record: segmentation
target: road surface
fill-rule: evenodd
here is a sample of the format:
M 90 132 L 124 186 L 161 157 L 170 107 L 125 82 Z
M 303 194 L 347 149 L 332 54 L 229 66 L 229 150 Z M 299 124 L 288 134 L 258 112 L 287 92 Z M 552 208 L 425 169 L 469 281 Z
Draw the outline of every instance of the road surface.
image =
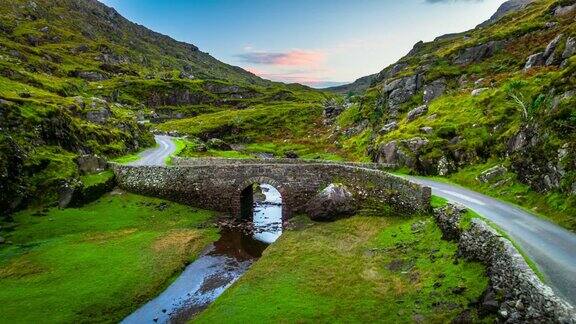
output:
M 406 177 L 410 180 L 432 188 L 432 193 L 448 200 L 468 207 L 497 225 L 515 241 L 530 259 L 534 261 L 545 278 L 546 282 L 560 295 L 572 304 L 576 306 L 576 234 L 518 207 L 461 187 L 418 177 Z
M 176 146 L 173 141 L 174 137 L 163 135 L 155 135 L 155 139 L 158 145 L 156 147 L 152 148 L 140 153 L 140 159 L 136 161 L 129 163 L 129 165 L 136 166 L 161 166 L 165 165 L 166 158 L 172 155 L 176 150 Z

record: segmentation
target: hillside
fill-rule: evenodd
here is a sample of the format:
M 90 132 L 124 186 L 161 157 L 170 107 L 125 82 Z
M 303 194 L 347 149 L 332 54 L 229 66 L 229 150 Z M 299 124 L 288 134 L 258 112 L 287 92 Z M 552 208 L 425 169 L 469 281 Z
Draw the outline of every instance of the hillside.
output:
M 333 131 L 343 147 L 356 151 L 359 157 L 368 155 L 372 161 L 392 164 L 403 170 L 417 174 L 446 176 L 455 181 L 518 203 L 525 202 L 568 228 L 576 229 L 576 219 L 572 216 L 576 206 L 576 117 L 574 89 L 576 80 L 574 55 L 576 51 L 576 6 L 573 1 L 540 0 L 522 4 L 505 14 L 501 12 L 491 21 L 467 32 L 439 37 L 433 42 L 418 42 L 407 56 L 381 71 L 366 90 L 359 95 L 349 95 L 338 111 L 343 111 L 334 121 Z
M 243 109 L 255 105 L 273 102 L 305 102 L 309 104 L 323 100 L 323 96 L 305 87 L 285 85 L 264 80 L 245 70 L 220 62 L 195 46 L 177 41 L 130 22 L 111 9 L 95 0 L 0 0 L 0 130 L 0 211 L 5 214 L 31 202 L 53 203 L 70 187 L 76 186 L 80 175 L 78 157 L 84 155 L 97 155 L 109 158 L 133 152 L 153 144 L 149 123 L 194 116 L 209 112 Z

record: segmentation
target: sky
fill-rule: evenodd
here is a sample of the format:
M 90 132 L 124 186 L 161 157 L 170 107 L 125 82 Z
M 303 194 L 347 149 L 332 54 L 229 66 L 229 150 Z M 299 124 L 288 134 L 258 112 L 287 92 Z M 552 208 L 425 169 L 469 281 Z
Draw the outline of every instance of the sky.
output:
M 289 83 L 296 82 L 316 87 L 323 87 L 352 82 L 357 78 L 378 72 L 402 57 L 420 40 L 429 41 L 440 35 L 471 29 L 491 16 L 505 0 L 262 0 L 100 0 L 105 4 L 114 8 L 125 17 L 132 21 L 181 41 L 191 43 L 223 62 L 241 67 L 267 79 Z

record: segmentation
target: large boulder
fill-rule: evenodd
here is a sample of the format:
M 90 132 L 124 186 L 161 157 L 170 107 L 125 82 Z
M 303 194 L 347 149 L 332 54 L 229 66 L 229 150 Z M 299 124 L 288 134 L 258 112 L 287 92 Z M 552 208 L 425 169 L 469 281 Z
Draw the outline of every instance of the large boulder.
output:
M 78 166 L 79 171 L 83 174 L 95 173 L 103 171 L 107 168 L 107 162 L 104 158 L 94 155 L 82 155 L 76 158 L 76 162 Z
M 506 174 L 507 170 L 508 171 L 505 167 L 501 165 L 498 165 L 493 167 L 482 172 L 477 178 L 478 181 L 484 183 L 490 183 Z
M 353 215 L 357 210 L 358 206 L 354 197 L 347 187 L 341 184 L 331 184 L 311 199 L 306 206 L 306 211 L 310 218 L 315 221 L 332 221 L 344 217 Z

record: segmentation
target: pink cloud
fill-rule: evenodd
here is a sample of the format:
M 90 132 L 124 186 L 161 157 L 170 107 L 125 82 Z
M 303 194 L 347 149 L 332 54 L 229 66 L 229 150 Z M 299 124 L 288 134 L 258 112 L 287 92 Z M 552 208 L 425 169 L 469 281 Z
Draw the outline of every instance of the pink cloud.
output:
M 266 52 L 253 52 L 236 55 L 245 63 L 269 65 L 288 66 L 312 66 L 321 64 L 325 60 L 326 56 L 325 53 L 319 51 L 303 50 L 292 50 L 284 53 Z

